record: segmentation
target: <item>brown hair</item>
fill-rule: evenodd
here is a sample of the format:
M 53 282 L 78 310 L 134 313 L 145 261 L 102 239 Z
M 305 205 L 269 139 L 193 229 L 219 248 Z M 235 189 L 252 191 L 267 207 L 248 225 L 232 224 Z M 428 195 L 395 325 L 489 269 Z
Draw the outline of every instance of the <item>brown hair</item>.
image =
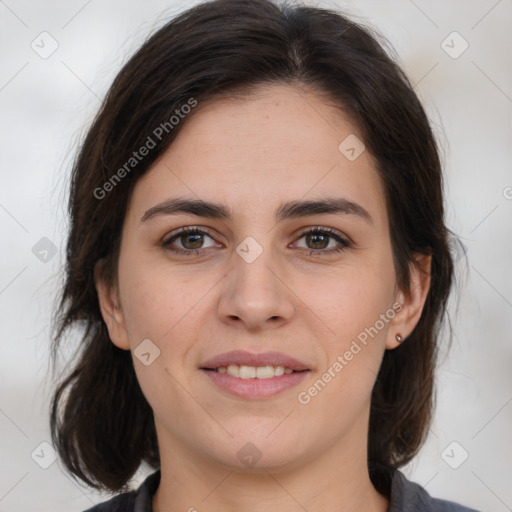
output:
M 441 165 L 434 136 L 422 106 L 405 74 L 377 41 L 377 34 L 335 11 L 303 6 L 278 6 L 266 0 L 216 0 L 188 9 L 154 33 L 120 70 L 84 140 L 73 166 L 69 201 L 70 231 L 68 240 L 65 282 L 56 312 L 52 359 L 55 367 L 57 353 L 68 329 L 78 325 L 82 330 L 80 347 L 75 364 L 58 386 L 52 400 L 50 418 L 53 443 L 68 470 L 93 487 L 119 491 L 126 488 L 126 484 L 143 461 L 155 468 L 159 466 L 159 453 L 152 411 L 137 382 L 130 352 L 119 349 L 112 344 L 101 315 L 93 275 L 96 261 L 105 258 L 104 279 L 115 284 L 121 230 L 130 194 L 137 181 L 170 145 L 186 119 L 172 127 L 169 118 L 192 98 L 199 103 L 246 91 L 259 84 L 282 83 L 309 86 L 353 118 L 368 149 L 374 157 L 385 189 L 397 285 L 407 291 L 415 253 L 432 255 L 430 288 L 420 320 L 400 348 L 386 351 L 373 391 L 368 440 L 368 461 L 371 479 L 379 490 L 392 469 L 405 464 L 419 451 L 431 421 L 437 342 L 452 282 L 453 265 L 444 218 Z M 145 157 L 127 169 L 126 163 L 160 126 L 164 126 L 153 139 L 156 145 Z

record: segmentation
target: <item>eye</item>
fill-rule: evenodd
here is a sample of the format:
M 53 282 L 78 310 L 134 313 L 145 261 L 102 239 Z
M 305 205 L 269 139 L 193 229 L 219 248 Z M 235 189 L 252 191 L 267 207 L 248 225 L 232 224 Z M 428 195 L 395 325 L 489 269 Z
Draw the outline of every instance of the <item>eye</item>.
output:
M 212 247 L 219 246 L 211 235 L 207 232 L 196 227 L 185 227 L 174 233 L 161 242 L 162 247 L 176 254 L 188 256 L 204 254 L 208 248 Z M 331 254 L 340 252 L 352 246 L 351 242 L 342 237 L 338 232 L 330 228 L 320 227 L 315 227 L 304 232 L 299 236 L 299 240 L 304 239 L 306 243 L 305 249 L 309 249 L 311 255 Z M 207 246 L 204 245 L 206 237 L 214 242 Z M 336 242 L 330 249 L 329 246 L 332 242 Z
M 319 227 L 315 227 L 303 233 L 299 236 L 299 240 L 304 238 L 306 245 L 305 249 L 310 249 L 312 254 L 318 253 L 323 254 L 331 254 L 341 252 L 347 248 L 351 247 L 351 243 L 334 230 L 330 228 Z M 328 248 L 331 242 L 337 242 L 337 246 L 335 243 L 330 249 Z
M 162 243 L 163 247 L 177 254 L 189 256 L 204 253 L 206 248 L 215 246 L 215 244 L 208 246 L 204 246 L 204 238 L 206 237 L 214 241 L 213 237 L 208 234 L 207 232 L 194 227 L 187 227 L 182 229 L 178 232 L 165 239 Z M 174 245 L 176 243 L 180 244 L 181 248 Z

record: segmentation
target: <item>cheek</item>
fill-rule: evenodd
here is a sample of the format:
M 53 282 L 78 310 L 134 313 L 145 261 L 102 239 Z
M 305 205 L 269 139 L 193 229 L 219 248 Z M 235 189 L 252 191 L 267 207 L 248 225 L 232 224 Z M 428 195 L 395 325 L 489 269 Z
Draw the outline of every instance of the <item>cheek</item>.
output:
M 391 308 L 393 301 L 393 270 L 386 267 L 384 256 L 379 264 L 342 269 L 335 275 L 324 279 L 324 293 L 319 293 L 317 288 L 303 287 L 304 299 L 316 316 L 321 319 L 322 333 L 318 332 L 325 356 L 322 366 L 318 370 L 315 380 L 308 389 L 303 389 L 302 404 L 310 399 L 311 410 L 315 409 L 318 413 L 329 408 L 339 409 L 343 414 L 332 419 L 339 428 L 346 428 L 345 421 L 347 417 L 354 417 L 363 412 L 370 400 L 373 386 L 384 354 L 386 335 L 394 312 Z
M 176 273 L 170 273 L 169 269 L 155 262 L 127 238 L 126 245 L 121 252 L 119 263 L 119 277 L 121 302 L 126 325 L 132 344 L 141 339 L 147 338 L 154 339 L 156 343 L 183 317 L 186 304 L 183 279 Z
M 200 327 L 204 324 L 204 310 L 210 307 L 209 302 L 210 296 L 204 296 L 218 280 L 211 276 L 195 274 L 188 275 L 168 266 L 145 261 L 137 262 L 127 260 L 120 263 L 119 272 L 121 287 L 121 297 L 123 313 L 132 351 L 136 350 L 142 340 L 150 339 L 159 350 L 160 356 L 154 365 L 163 367 L 164 362 L 188 361 L 192 351 L 196 350 Z M 185 370 L 182 363 L 178 364 L 173 363 L 173 372 Z M 146 379 L 145 375 L 141 373 L 141 378 Z
M 187 410 L 187 395 L 183 393 L 179 384 L 184 381 L 184 376 L 188 370 L 183 364 L 190 349 L 194 344 L 195 335 L 190 330 L 190 325 L 200 325 L 194 318 L 193 306 L 199 299 L 187 293 L 179 292 L 185 279 L 175 274 L 165 276 L 164 269 L 159 269 L 146 262 L 146 265 L 120 266 L 121 297 L 124 316 L 129 336 L 135 372 L 142 391 L 156 415 L 165 415 L 174 410 Z M 148 361 L 138 357 L 144 352 L 150 354 Z M 140 343 L 148 339 L 152 342 L 146 344 L 143 352 L 139 347 L 144 346 Z
M 166 331 L 172 328 L 174 318 L 179 314 L 176 310 L 177 304 L 172 292 L 166 293 L 162 282 L 158 285 L 154 280 L 146 278 L 139 279 L 133 275 L 125 281 L 125 286 L 121 290 L 122 306 L 127 329 L 134 343 L 141 337 L 146 337 L 157 340 L 161 338 Z
M 383 265 L 359 266 L 361 267 L 344 268 L 335 273 L 317 277 L 313 282 L 313 286 L 311 281 L 304 284 L 297 293 L 321 321 L 328 339 L 337 347 L 342 346 L 379 321 L 381 315 L 390 309 L 393 302 L 394 276 L 392 269 L 387 268 Z M 379 322 L 379 330 L 384 330 Z
M 332 410 L 332 429 L 348 429 L 350 420 L 364 413 L 371 399 L 371 394 L 384 352 L 386 335 L 389 328 L 389 321 L 393 317 L 392 302 L 393 283 L 382 278 L 372 271 L 364 273 L 346 273 L 342 279 L 340 273 L 339 284 L 333 279 L 328 280 L 330 286 L 325 293 L 310 292 L 315 315 L 322 320 L 319 325 L 329 326 L 324 330 L 329 335 L 321 334 L 319 342 L 325 352 L 324 363 L 318 370 L 313 381 L 308 383 L 308 387 L 301 388 L 302 395 L 297 399 L 308 408 L 311 415 L 320 415 Z M 383 322 L 381 314 L 387 320 Z

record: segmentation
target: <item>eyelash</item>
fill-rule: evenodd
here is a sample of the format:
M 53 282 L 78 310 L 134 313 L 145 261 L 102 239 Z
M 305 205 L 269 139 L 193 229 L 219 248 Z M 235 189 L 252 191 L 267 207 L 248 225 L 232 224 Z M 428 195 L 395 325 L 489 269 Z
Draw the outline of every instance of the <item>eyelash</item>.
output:
M 330 228 L 321 227 L 317 226 L 303 232 L 299 235 L 298 240 L 309 234 L 324 234 L 336 240 L 342 246 L 332 249 L 321 249 L 317 250 L 313 249 L 309 249 L 311 255 L 330 255 L 341 252 L 348 248 L 352 248 L 352 243 L 342 237 L 334 230 Z M 187 256 L 199 255 L 207 249 L 191 249 L 187 250 L 172 248 L 169 247 L 172 243 L 175 240 L 186 234 L 198 234 L 205 235 L 213 239 L 213 237 L 206 231 L 193 227 L 185 227 L 170 237 L 163 240 L 161 245 L 164 249 L 169 250 L 176 254 Z

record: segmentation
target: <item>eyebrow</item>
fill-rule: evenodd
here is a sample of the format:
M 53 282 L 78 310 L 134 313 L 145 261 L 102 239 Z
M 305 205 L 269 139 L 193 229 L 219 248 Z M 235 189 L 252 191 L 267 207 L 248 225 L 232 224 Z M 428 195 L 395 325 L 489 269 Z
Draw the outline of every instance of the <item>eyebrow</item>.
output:
M 322 200 L 292 201 L 282 203 L 277 209 L 274 216 L 276 223 L 288 219 L 327 214 L 346 215 L 354 215 L 364 220 L 369 224 L 373 224 L 373 219 L 367 210 L 359 204 L 344 198 L 330 197 Z M 141 222 L 163 215 L 190 214 L 200 217 L 227 220 L 232 220 L 233 212 L 226 206 L 222 204 L 196 199 L 170 198 L 148 209 L 141 218 Z

